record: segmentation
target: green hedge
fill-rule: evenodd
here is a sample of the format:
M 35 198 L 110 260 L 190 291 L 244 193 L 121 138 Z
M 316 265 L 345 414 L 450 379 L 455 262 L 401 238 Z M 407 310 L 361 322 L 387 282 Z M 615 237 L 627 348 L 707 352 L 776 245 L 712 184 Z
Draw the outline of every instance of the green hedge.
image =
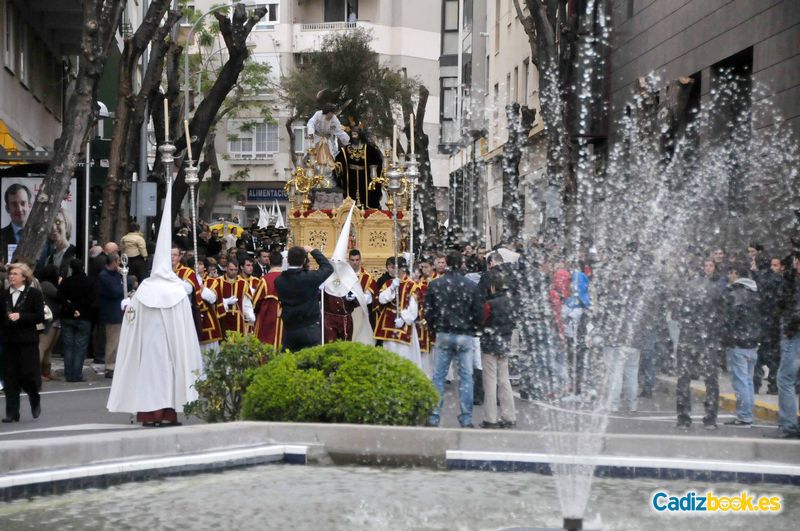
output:
M 439 399 L 437 391 L 424 373 L 411 362 L 384 349 L 350 342 L 336 342 L 320 346 L 281 354 L 264 366 L 253 371 L 253 379 L 245 394 L 242 412 L 243 418 L 255 420 L 400 425 L 423 425 Z
M 225 341 L 221 343 L 219 351 L 214 350 L 203 352 L 203 376 L 193 384 L 199 395 L 199 399 L 184 406 L 185 415 L 194 415 L 208 422 L 224 422 L 238 420 L 240 416 L 243 396 L 251 380 L 253 369 L 261 366 L 274 357 L 275 352 L 271 345 L 262 344 L 254 335 L 246 336 L 239 333 L 229 332 Z

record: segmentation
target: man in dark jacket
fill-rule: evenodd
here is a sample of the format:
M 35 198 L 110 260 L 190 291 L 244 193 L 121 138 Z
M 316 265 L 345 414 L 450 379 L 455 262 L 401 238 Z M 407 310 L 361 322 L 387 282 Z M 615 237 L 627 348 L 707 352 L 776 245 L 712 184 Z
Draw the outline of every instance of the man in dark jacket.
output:
M 705 260 L 704 273 L 681 287 L 682 291 L 677 297 L 680 302 L 673 311 L 673 315 L 680 323 L 681 328 L 676 357 L 677 385 L 676 389 L 677 423 L 678 428 L 688 428 L 691 424 L 691 406 L 690 383 L 693 376 L 703 379 L 706 389 L 703 424 L 706 428 L 712 430 L 717 428 L 717 423 L 719 395 L 719 368 L 723 298 L 724 293 L 715 274 L 715 266 L 712 260 Z
M 754 399 L 753 376 L 761 333 L 761 321 L 759 311 L 761 303 L 756 283 L 747 277 L 749 269 L 745 264 L 735 264 L 728 271 L 729 286 L 725 296 L 725 315 L 723 337 L 723 345 L 726 349 L 727 366 L 736 398 L 736 419 L 725 423 L 732 426 L 748 428 L 752 426 Z
M 120 270 L 120 255 L 116 252 L 112 252 L 106 255 L 106 266 L 99 274 L 96 287 L 96 296 L 98 311 L 98 323 L 105 329 L 105 378 L 113 378 L 118 343 L 123 315 L 121 303 L 125 297 Z
M 770 262 L 770 268 L 759 272 L 752 277 L 756 281 L 761 297 L 761 306 L 760 310 L 762 329 L 761 341 L 758 350 L 758 359 L 754 373 L 754 392 L 758 395 L 764 374 L 763 367 L 766 366 L 768 370 L 768 381 L 767 394 L 777 394 L 777 372 L 780 360 L 780 317 L 778 311 L 778 304 L 785 288 L 781 262 L 780 258 L 773 258 Z
M 800 438 L 800 430 L 797 419 L 798 403 L 796 387 L 800 365 L 800 253 L 796 252 L 792 258 L 792 266 L 791 271 L 787 273 L 787 284 L 779 305 L 782 331 L 781 340 L 781 356 L 780 363 L 777 373 L 777 379 L 779 403 L 779 425 L 780 429 L 777 438 Z
M 287 252 L 288 269 L 275 280 L 275 286 L 282 308 L 282 319 L 284 326 L 283 348 L 295 351 L 307 347 L 321 344 L 320 313 L 320 287 L 333 272 L 333 267 L 321 252 L 308 246 L 303 247 L 295 246 Z M 315 272 L 308 269 L 308 252 L 314 258 L 319 267 Z
M 457 252 L 452 252 L 446 256 L 447 270 L 445 275 L 430 282 L 426 298 L 426 320 L 437 337 L 434 352 L 434 367 L 433 382 L 440 395 L 440 403 L 429 418 L 429 425 L 438 426 L 444 399 L 444 387 L 446 374 L 453 358 L 457 359 L 459 382 L 459 400 L 461 413 L 458 418 L 461 427 L 472 427 L 473 391 L 472 375 L 475 337 L 479 326 L 483 324 L 483 304 L 476 284 L 466 279 L 460 272 L 462 265 L 462 254 Z
M 257 256 L 253 265 L 253 271 L 252 276 L 257 277 L 262 277 L 267 274 L 270 269 L 269 251 L 265 248 L 260 248 L 257 253 Z

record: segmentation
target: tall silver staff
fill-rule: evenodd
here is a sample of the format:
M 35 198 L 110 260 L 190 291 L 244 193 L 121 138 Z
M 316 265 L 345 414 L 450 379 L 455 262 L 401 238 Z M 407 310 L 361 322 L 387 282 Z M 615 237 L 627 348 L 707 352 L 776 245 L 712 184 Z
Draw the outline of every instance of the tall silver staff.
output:
M 388 181 L 387 186 L 388 192 L 394 196 L 394 201 L 392 206 L 393 220 L 393 249 L 396 277 L 400 280 L 400 272 L 398 256 L 399 224 L 397 218 L 397 205 L 399 201 L 399 193 L 402 187 L 401 179 L 404 174 L 398 164 L 393 164 L 387 174 Z M 401 312 L 400 301 L 400 286 L 396 291 L 396 301 L 397 315 L 399 318 Z
M 198 172 L 199 168 L 194 164 L 191 144 L 192 140 L 189 131 L 189 125 L 188 120 L 184 120 L 184 129 L 186 141 L 188 165 L 185 170 L 185 183 L 189 186 L 191 209 L 191 214 L 193 226 L 191 231 L 193 243 L 194 261 L 194 271 L 198 275 L 198 262 L 199 262 L 197 246 L 197 229 L 198 225 L 197 220 L 196 187 L 199 183 Z
M 120 270 L 122 275 L 122 285 L 124 297 L 127 297 L 129 292 L 128 287 L 128 279 L 127 279 L 129 271 L 128 262 L 128 258 L 127 254 L 123 253 L 120 255 L 121 266 Z

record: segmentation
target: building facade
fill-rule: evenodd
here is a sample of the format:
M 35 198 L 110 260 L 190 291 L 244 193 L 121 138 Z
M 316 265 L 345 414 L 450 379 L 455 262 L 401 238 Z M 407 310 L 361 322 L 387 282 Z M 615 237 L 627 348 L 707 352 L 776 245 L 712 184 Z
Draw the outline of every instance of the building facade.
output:
M 800 3 L 795 0 L 751 0 L 732 2 L 721 0 L 617 0 L 612 2 L 613 48 L 611 57 L 612 73 L 610 82 L 611 138 L 613 143 L 615 120 L 622 116 L 628 103 L 639 88 L 639 79 L 652 73 L 658 84 L 655 96 L 662 116 L 690 120 L 693 109 L 710 101 L 723 85 L 733 80 L 738 86 L 741 97 L 731 104 L 714 110 L 714 120 L 698 140 L 705 145 L 733 142 L 737 133 L 732 124 L 744 125 L 747 138 L 775 125 L 793 132 L 795 143 L 800 136 Z M 734 169 L 729 176 L 729 194 L 719 215 L 721 234 L 715 244 L 732 246 L 734 252 L 741 255 L 750 238 L 756 238 L 776 252 L 786 246 L 789 234 L 782 230 L 795 225 L 791 193 L 778 192 L 772 187 L 745 194 L 749 183 L 739 183 Z M 690 85 L 689 104 L 681 105 L 670 92 L 679 78 Z M 785 211 L 783 215 L 766 224 L 765 212 L 777 210 Z M 750 112 L 758 106 L 770 106 L 776 114 Z
M 0 55 L 3 67 L 0 71 L 0 153 L 1 164 L 42 161 L 49 160 L 47 153 L 60 133 L 69 79 L 69 57 L 79 52 L 82 13 L 80 0 L 60 2 L 51 18 L 43 16 L 44 2 L 20 2 L 13 0 L 0 0 Z
M 531 60 L 531 51 L 527 37 L 514 9 L 513 0 L 443 0 L 442 54 L 440 61 L 442 100 L 441 122 L 442 126 L 440 151 L 449 155 L 449 225 L 463 240 L 491 247 L 500 242 L 503 228 L 502 196 L 503 188 L 503 151 L 509 137 L 505 106 L 515 103 L 533 110 L 538 110 L 538 74 Z M 520 163 L 521 183 L 525 183 L 520 191 L 525 204 L 526 232 L 536 232 L 541 214 L 539 196 L 524 192 L 535 188 L 543 173 L 544 159 L 541 118 L 538 112 Z

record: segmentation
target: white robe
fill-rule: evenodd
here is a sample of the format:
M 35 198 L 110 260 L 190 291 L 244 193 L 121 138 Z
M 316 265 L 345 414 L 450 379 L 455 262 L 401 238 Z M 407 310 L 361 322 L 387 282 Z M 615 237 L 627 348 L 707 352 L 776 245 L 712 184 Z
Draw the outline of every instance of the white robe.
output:
M 337 140 L 344 146 L 348 145 L 350 141 L 348 134 L 343 130 L 340 122 L 336 114 L 329 120 L 327 120 L 321 110 L 318 110 L 307 123 L 307 133 L 313 136 L 313 142 L 315 146 L 322 140 L 326 140 L 331 155 L 334 159 L 338 152 Z
M 123 317 L 114 377 L 107 405 L 109 411 L 132 413 L 154 411 L 166 408 L 172 408 L 181 413 L 185 404 L 198 399 L 198 394 L 193 385 L 202 372 L 202 360 L 190 304 L 186 296 L 182 297 L 174 306 L 166 308 L 150 308 L 134 295 Z
M 415 296 L 410 296 L 407 307 L 400 312 L 400 317 L 411 327 L 412 333 L 411 342 L 408 344 L 390 340 L 384 340 L 382 347 L 407 359 L 424 371 L 419 343 L 419 339 L 414 324 L 418 316 L 418 308 Z M 390 287 L 382 291 L 379 296 L 379 302 L 382 304 L 387 304 L 394 300 L 396 294 L 394 289 Z

